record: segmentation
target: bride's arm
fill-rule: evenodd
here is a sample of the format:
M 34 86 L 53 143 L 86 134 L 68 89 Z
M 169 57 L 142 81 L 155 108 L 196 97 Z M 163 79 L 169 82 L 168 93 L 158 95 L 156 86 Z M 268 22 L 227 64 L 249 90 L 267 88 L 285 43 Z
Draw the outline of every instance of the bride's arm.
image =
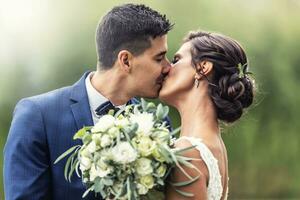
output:
M 196 160 L 198 161 L 192 161 L 191 163 L 200 170 L 200 174 L 194 169 L 182 166 L 183 168 L 190 176 L 195 177 L 199 175 L 199 179 L 195 182 L 187 186 L 183 187 L 178 187 L 176 188 L 182 191 L 192 193 L 195 195 L 192 197 L 185 197 L 175 191 L 173 187 L 170 185 L 167 186 L 166 198 L 164 199 L 169 200 L 206 200 L 207 198 L 207 192 L 208 174 L 208 170 L 205 163 L 201 160 Z M 172 172 L 170 177 L 170 181 L 174 182 L 178 182 L 190 180 L 177 168 L 175 168 Z M 193 149 L 188 151 L 184 152 L 183 156 L 194 158 L 201 159 L 200 153 L 197 149 Z M 181 148 L 183 148 L 191 146 L 191 145 L 192 144 L 185 140 L 181 140 L 176 143 L 176 147 Z

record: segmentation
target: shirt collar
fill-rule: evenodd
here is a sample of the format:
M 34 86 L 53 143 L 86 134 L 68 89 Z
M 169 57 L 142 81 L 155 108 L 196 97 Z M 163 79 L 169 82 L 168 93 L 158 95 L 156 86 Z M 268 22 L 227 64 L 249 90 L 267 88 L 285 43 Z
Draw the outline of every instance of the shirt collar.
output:
M 95 111 L 98 107 L 98 106 L 107 101 L 109 101 L 110 100 L 105 97 L 93 87 L 91 83 L 91 79 L 93 75 L 96 72 L 92 72 L 90 73 L 89 73 L 85 80 L 87 93 L 90 106 L 92 111 Z M 126 104 L 117 106 L 115 106 L 121 109 L 125 107 L 127 105 Z

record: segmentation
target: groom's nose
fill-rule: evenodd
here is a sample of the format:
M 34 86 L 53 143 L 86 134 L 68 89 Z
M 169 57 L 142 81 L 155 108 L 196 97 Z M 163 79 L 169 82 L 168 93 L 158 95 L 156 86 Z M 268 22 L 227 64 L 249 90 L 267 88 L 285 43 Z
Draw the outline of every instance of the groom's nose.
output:
M 162 70 L 162 74 L 167 75 L 169 72 L 171 68 L 171 64 L 167 58 L 166 61 L 163 66 Z

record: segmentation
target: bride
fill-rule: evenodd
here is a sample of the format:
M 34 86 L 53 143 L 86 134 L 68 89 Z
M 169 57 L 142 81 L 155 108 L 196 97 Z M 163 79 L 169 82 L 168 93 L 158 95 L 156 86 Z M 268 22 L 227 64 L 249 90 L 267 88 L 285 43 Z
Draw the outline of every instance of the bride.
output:
M 239 119 L 242 115 L 243 109 L 249 107 L 252 103 L 254 95 L 254 83 L 247 71 L 248 67 L 248 61 L 244 50 L 238 42 L 226 36 L 217 33 L 199 32 L 190 32 L 182 45 L 175 55 L 172 63 L 172 67 L 168 75 L 160 92 L 159 97 L 162 101 L 174 107 L 179 111 L 181 119 L 181 133 L 179 138 L 176 143 L 176 147 L 183 148 L 193 145 L 197 145 L 194 149 L 187 151 L 185 156 L 199 159 L 191 162 L 199 169 L 184 168 L 192 177 L 201 176 L 197 181 L 188 186 L 177 188 L 170 184 L 167 189 L 166 199 L 170 200 L 185 199 L 183 196 L 174 191 L 177 189 L 195 194 L 193 198 L 185 198 L 198 200 L 205 199 L 214 200 L 227 199 L 228 189 L 228 162 L 226 148 L 221 136 L 220 125 L 220 121 L 231 123 Z M 179 169 L 175 169 L 170 176 L 170 182 L 179 182 L 189 180 Z

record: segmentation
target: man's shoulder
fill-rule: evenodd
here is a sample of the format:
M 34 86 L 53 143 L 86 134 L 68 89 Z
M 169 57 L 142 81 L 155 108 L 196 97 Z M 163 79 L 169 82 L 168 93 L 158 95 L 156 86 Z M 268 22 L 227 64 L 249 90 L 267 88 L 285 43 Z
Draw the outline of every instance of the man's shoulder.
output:
M 57 104 L 58 102 L 62 103 L 70 98 L 72 87 L 73 86 L 68 86 L 60 88 L 50 91 L 44 93 L 29 97 L 24 98 L 20 100 L 18 104 L 22 103 L 23 102 L 29 102 L 36 105 L 41 108 L 50 107 L 53 105 Z

